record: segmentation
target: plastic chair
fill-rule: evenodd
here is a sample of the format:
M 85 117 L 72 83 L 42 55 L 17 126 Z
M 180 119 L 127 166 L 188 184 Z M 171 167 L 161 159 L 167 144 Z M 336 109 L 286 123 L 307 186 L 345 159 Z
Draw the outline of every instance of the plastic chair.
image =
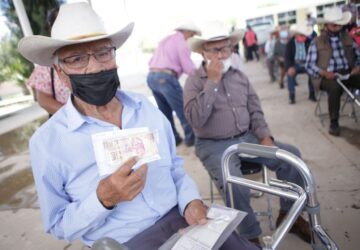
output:
M 241 169 L 243 176 L 247 176 L 260 173 L 261 171 L 262 178 L 262 182 L 267 185 L 268 185 L 268 171 L 266 167 L 260 163 L 250 162 L 246 161 L 242 161 L 241 164 Z M 273 216 L 271 204 L 271 198 L 268 194 L 266 197 L 267 206 L 266 210 L 260 211 L 254 211 L 255 215 L 258 216 L 264 216 L 268 217 L 269 224 L 269 228 L 274 231 L 275 227 L 273 220 Z M 214 194 L 213 185 L 214 185 L 210 176 L 209 175 L 210 193 L 210 199 L 212 204 L 214 200 Z M 259 198 L 263 196 L 265 194 L 262 192 L 251 192 L 251 197 L 254 198 Z

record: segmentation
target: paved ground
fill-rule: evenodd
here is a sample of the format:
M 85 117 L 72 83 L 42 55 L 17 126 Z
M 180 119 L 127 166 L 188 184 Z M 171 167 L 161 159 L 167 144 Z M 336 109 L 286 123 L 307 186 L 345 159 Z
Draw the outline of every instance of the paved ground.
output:
M 299 77 L 299 85 L 297 89 L 297 105 L 291 105 L 287 104 L 287 91 L 279 89 L 277 85 L 269 83 L 266 71 L 262 64 L 252 62 L 245 65 L 245 70 L 259 95 L 269 124 L 275 137 L 279 140 L 297 145 L 301 150 L 305 161 L 313 172 L 317 185 L 323 226 L 337 243 L 341 249 L 358 249 L 360 244 L 359 232 L 360 228 L 360 153 L 360 123 L 356 124 L 353 119 L 346 117 L 341 118 L 342 136 L 337 138 L 327 134 L 328 120 L 323 126 L 314 114 L 315 104 L 307 100 L 306 78 Z M 24 114 L 33 118 L 44 116 L 39 107 L 34 106 L 25 113 L 19 113 L 0 121 L 0 127 L 4 133 L 0 133 L 0 249 L 83 249 L 81 242 L 69 243 L 57 240 L 43 232 L 39 210 L 37 209 L 36 192 L 33 186 L 27 146 L 27 140 L 42 120 L 29 123 L 29 119 Z M 188 148 L 181 144 L 178 148 L 178 154 L 184 157 L 186 170 L 197 181 L 201 193 L 204 199 L 209 203 L 209 179 L 201 164 L 194 154 L 194 148 Z M 145 83 L 146 71 L 138 74 L 121 78 L 123 88 L 140 92 L 150 95 Z M 310 249 L 309 245 L 305 244 L 293 235 L 288 235 L 278 249 Z M 254 201 L 254 208 L 263 209 L 266 201 L 264 197 Z M 265 235 L 271 233 L 266 219 L 260 218 Z M 278 203 L 276 198 L 272 198 L 272 203 L 276 219 Z M 11 127 L 15 128 L 27 123 L 22 128 L 8 132 Z M 221 203 L 218 194 L 215 194 L 216 201 Z M 324 98 L 322 105 L 327 105 Z M 345 113 L 349 111 L 349 104 Z

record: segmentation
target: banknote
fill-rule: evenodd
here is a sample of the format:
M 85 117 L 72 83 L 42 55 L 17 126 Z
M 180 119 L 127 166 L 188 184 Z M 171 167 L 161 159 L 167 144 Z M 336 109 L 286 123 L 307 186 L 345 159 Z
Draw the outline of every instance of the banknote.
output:
M 146 128 L 137 128 L 133 129 L 117 130 L 93 134 L 92 138 L 96 161 L 98 166 L 100 175 L 110 174 L 120 167 L 123 163 L 133 156 L 137 156 L 139 160 L 135 167 L 138 167 L 139 165 L 160 159 L 159 151 L 157 144 L 156 133 Z

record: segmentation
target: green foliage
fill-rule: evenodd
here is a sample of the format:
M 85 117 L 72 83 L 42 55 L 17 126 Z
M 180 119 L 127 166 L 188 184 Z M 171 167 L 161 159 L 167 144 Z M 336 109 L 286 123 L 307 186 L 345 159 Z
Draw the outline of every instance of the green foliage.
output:
M 25 87 L 25 81 L 31 73 L 33 68 L 33 64 L 22 57 L 17 50 L 18 41 L 23 37 L 23 35 L 13 2 L 10 0 L 0 0 L 0 7 L 1 13 L 7 18 L 6 24 L 10 31 L 10 35 L 1 39 L 0 54 L 0 82 L 7 80 L 15 80 L 23 87 Z M 46 19 L 47 11 L 64 2 L 63 0 L 22 0 L 25 8 L 34 34 L 49 35 L 49 31 Z
M 25 82 L 25 77 L 31 74 L 33 68 L 33 64 L 29 62 L 20 55 L 17 49 L 17 40 L 12 36 L 6 36 L 1 39 L 0 52 L 0 81 L 10 80 L 14 80 L 21 85 Z

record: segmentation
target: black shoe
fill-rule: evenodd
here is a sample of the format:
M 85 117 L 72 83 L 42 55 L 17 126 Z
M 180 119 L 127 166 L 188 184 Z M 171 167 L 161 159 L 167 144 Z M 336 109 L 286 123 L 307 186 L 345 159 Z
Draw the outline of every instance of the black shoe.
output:
M 318 101 L 317 100 L 315 96 L 315 92 L 310 92 L 309 95 L 309 100 L 314 102 Z
M 295 100 L 295 94 L 289 94 L 289 104 L 295 104 L 296 103 Z
M 182 143 L 183 139 L 181 137 L 177 137 L 179 138 L 176 138 L 176 146 L 180 145 Z
M 332 120 L 329 128 L 329 132 L 328 130 L 329 134 L 330 134 L 334 136 L 339 136 L 340 134 L 340 128 L 337 120 L 333 120 L 333 122 Z
M 279 85 L 280 89 L 282 89 L 284 88 L 284 83 L 282 82 L 280 82 L 280 87 Z
M 311 243 L 311 237 L 310 226 L 308 222 L 300 216 L 299 216 L 293 225 L 289 232 L 294 234 L 301 238 L 304 241 L 308 243 Z M 283 210 L 279 210 L 279 215 L 276 221 L 276 227 L 278 227 L 284 219 L 287 214 L 287 212 Z

